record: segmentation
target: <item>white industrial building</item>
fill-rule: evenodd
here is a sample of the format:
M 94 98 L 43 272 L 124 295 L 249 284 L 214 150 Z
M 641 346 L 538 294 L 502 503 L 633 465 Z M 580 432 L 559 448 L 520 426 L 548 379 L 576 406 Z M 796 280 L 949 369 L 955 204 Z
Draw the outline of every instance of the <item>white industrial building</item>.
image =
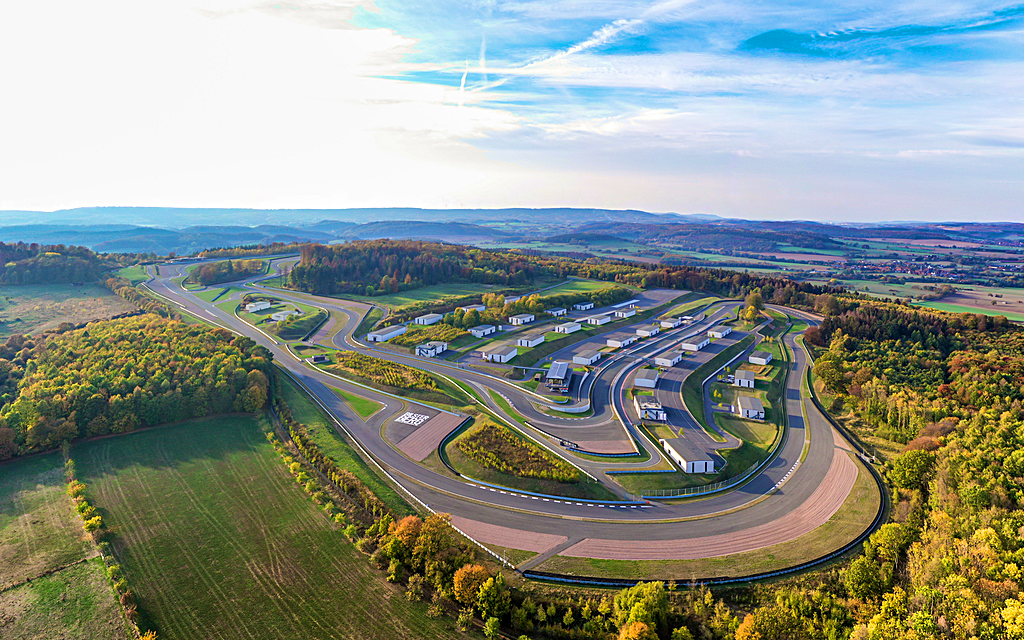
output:
M 644 338 L 648 338 L 656 335 L 660 333 L 660 329 L 657 325 L 653 325 L 648 327 L 641 327 L 636 329 L 636 334 L 640 337 Z
M 443 315 L 435 313 L 430 313 L 415 318 L 414 323 L 418 325 L 432 325 L 439 322 L 443 319 Z
M 660 375 L 658 369 L 641 369 L 635 374 L 634 386 L 638 387 L 651 389 L 656 387 Z
M 545 333 L 537 333 L 535 334 L 528 334 L 517 338 L 517 345 L 523 347 L 535 347 L 541 344 L 545 341 Z
M 715 473 L 713 458 L 705 452 L 683 438 L 675 438 L 671 439 L 661 439 L 660 442 L 666 452 L 680 467 L 684 473 Z
M 723 338 L 730 334 L 733 330 L 732 328 L 724 325 L 718 325 L 708 330 L 707 335 L 711 338 Z
M 515 326 L 521 326 L 533 322 L 535 319 L 535 315 L 527 313 L 513 315 L 509 319 L 510 323 Z
M 518 355 L 518 350 L 515 346 L 507 345 L 497 345 L 481 351 L 482 359 L 488 362 L 507 363 L 512 359 Z
M 486 309 L 485 305 L 480 304 L 472 304 L 474 305 L 469 305 L 457 307 L 456 309 L 467 313 L 474 310 L 482 314 Z
M 640 338 L 634 334 L 620 334 L 606 339 L 606 346 L 614 348 L 624 348 L 636 342 Z
M 523 296 L 506 296 L 502 299 L 504 304 L 511 304 L 519 301 Z
M 736 407 L 738 415 L 745 418 L 763 421 L 765 418 L 765 410 L 759 398 L 748 396 L 739 396 Z
M 301 315 L 301 311 L 295 309 L 286 310 L 277 312 L 271 315 L 271 319 L 274 321 L 280 322 L 285 320 L 289 317 L 295 315 Z
M 602 325 L 611 322 L 611 316 L 606 314 L 601 314 L 603 315 L 598 315 L 587 318 L 586 322 L 593 325 Z
M 754 372 L 745 370 L 736 370 L 734 377 L 734 386 L 745 388 L 755 388 L 755 376 Z
M 681 319 L 675 318 L 664 318 L 660 320 L 660 324 L 662 328 L 667 329 L 671 329 L 679 327 L 682 323 Z
M 545 312 L 552 316 L 557 317 L 561 316 L 566 315 L 567 309 L 559 307 L 555 308 L 547 309 Z
M 634 395 L 633 399 L 635 408 L 641 420 L 667 421 L 667 413 L 659 402 L 651 396 L 644 396 Z
M 371 332 L 366 335 L 366 340 L 369 342 L 384 342 L 403 334 L 407 331 L 407 327 L 403 325 L 395 325 Z
M 659 367 L 666 367 L 666 368 L 674 366 L 680 362 L 683 358 L 683 354 L 677 351 L 675 352 L 668 352 L 654 358 L 655 365 Z
M 580 302 L 582 303 L 577 303 L 573 305 L 574 310 L 580 311 L 584 311 L 589 310 L 594 308 L 594 302 Z
M 757 365 L 767 365 L 772 361 L 773 357 L 772 353 L 761 351 L 754 351 L 749 355 L 748 360 L 749 363 Z
M 432 341 L 415 347 L 415 355 L 422 357 L 435 357 L 448 349 L 448 342 L 438 341 Z
M 567 322 L 556 326 L 554 329 L 555 332 L 565 334 L 570 334 L 575 332 L 581 330 L 582 327 L 580 323 L 576 322 Z
M 710 344 L 710 339 L 705 336 L 696 336 L 686 340 L 681 343 L 681 348 L 686 351 L 699 351 Z
M 256 302 L 252 302 L 247 304 L 245 309 L 249 313 L 253 313 L 271 308 L 271 303 L 268 301 L 258 301 Z
M 619 303 L 612 305 L 612 309 L 634 308 L 640 301 L 637 299 L 632 299 L 624 302 Z
M 470 334 L 477 338 L 482 338 L 488 335 L 490 335 L 496 332 L 496 327 L 488 324 L 478 325 L 469 329 L 468 330 Z
M 591 365 L 601 359 L 601 352 L 594 350 L 585 350 L 573 356 L 573 364 Z
M 624 308 L 615 310 L 614 313 L 615 317 L 620 318 L 626 318 L 634 316 L 636 313 L 636 309 L 631 307 L 629 308 Z

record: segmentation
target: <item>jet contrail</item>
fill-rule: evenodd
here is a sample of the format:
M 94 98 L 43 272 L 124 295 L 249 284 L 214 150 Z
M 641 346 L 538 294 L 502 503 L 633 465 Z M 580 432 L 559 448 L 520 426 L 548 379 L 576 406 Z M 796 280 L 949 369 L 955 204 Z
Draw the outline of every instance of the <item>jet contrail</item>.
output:
M 461 79 L 458 105 L 461 109 L 464 103 L 464 94 L 466 81 L 469 70 L 469 64 L 467 59 L 466 64 L 466 68 L 463 74 Z

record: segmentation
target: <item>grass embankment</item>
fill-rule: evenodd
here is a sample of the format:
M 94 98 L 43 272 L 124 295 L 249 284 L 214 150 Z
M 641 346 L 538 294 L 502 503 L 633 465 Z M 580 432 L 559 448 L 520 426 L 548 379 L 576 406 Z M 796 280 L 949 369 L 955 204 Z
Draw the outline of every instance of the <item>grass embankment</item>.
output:
M 354 448 L 334 427 L 332 423 L 316 403 L 286 375 L 280 373 L 276 379 L 279 385 L 279 391 L 288 405 L 294 419 L 306 426 L 311 438 L 325 455 L 333 459 L 338 466 L 351 472 L 396 514 L 408 515 L 414 512 L 403 497 L 372 469 L 371 465 L 363 460 Z
M 425 372 L 407 366 L 371 356 L 353 352 L 335 352 L 332 363 L 322 366 L 325 370 L 368 386 L 392 393 L 428 402 L 454 406 L 462 406 L 471 402 L 462 390 L 448 382 Z
M 334 393 L 348 404 L 357 414 L 365 420 L 381 409 L 382 405 L 375 401 L 345 391 L 338 388 L 330 388 Z
M 94 546 L 84 535 L 81 520 L 65 492 L 63 461 L 58 452 L 5 462 L 0 467 L 0 632 L 5 639 L 54 638 L 130 638 L 128 627 L 115 599 L 102 562 L 98 559 L 88 559 L 95 554 Z
M 411 347 L 430 341 L 440 341 L 451 343 L 464 336 L 471 335 L 465 330 L 448 325 L 439 323 L 431 326 L 412 326 L 403 334 L 391 339 L 390 343 L 398 346 Z
M 746 336 L 741 340 L 723 351 L 688 375 L 683 384 L 681 391 L 684 403 L 697 422 L 714 438 L 719 441 L 724 441 L 716 430 L 707 424 L 704 414 L 703 392 L 702 381 L 750 345 L 754 340 L 753 336 Z
M 446 298 L 459 298 L 463 296 L 477 295 L 503 289 L 495 285 L 488 285 L 469 283 L 454 283 L 448 284 L 432 285 L 397 293 L 370 297 L 351 294 L 340 294 L 336 297 L 350 299 L 371 304 L 375 304 L 385 306 L 397 311 L 423 302 L 444 302 Z
M 355 330 L 353 335 L 357 338 L 360 338 L 370 332 L 376 323 L 384 317 L 384 309 L 377 307 L 372 307 L 363 317 L 360 323 Z
M 705 306 L 721 299 L 713 296 L 705 296 L 692 291 L 691 293 L 684 296 L 681 303 L 662 314 L 662 317 L 677 317 L 682 315 L 686 315 L 691 311 Z
M 136 286 L 142 282 L 146 281 L 150 278 L 145 265 L 133 265 L 135 266 L 125 267 L 116 271 L 115 274 L 129 281 L 132 286 Z
M 877 511 L 880 498 L 874 480 L 858 461 L 859 474 L 853 489 L 839 510 L 821 527 L 794 540 L 752 551 L 731 555 L 691 560 L 659 560 L 641 561 L 605 560 L 556 556 L 539 566 L 538 570 L 582 576 L 655 580 L 696 580 L 718 577 L 739 576 L 771 571 L 792 566 L 815 559 L 836 550 L 855 538 L 871 524 Z
M 105 287 L 93 284 L 74 286 L 70 284 L 0 286 L 0 340 L 15 334 L 33 335 L 55 328 L 62 323 L 69 322 L 74 324 L 110 318 L 116 315 L 135 310 L 136 306 L 113 293 Z
M 87 443 L 75 452 L 80 473 L 117 536 L 115 546 L 123 569 L 140 598 L 142 612 L 156 626 L 161 640 L 184 638 L 363 638 L 456 637 L 450 622 L 427 619 L 425 603 L 411 603 L 389 586 L 337 526 L 302 492 L 252 418 L 234 417 L 193 422 Z

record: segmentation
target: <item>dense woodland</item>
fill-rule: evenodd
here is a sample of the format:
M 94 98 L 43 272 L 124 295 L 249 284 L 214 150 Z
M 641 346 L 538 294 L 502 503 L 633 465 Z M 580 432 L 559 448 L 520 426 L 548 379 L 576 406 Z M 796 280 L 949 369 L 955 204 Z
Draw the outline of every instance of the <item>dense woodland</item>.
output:
M 0 351 L 0 368 L 4 403 L 0 410 L 0 459 L 52 448 L 74 438 L 124 432 L 143 427 L 221 413 L 260 410 L 266 403 L 272 354 L 246 337 L 237 337 L 227 331 L 169 321 L 150 315 L 89 324 L 86 328 L 30 340 L 12 337 Z
M 184 282 L 199 284 L 205 286 L 238 280 L 261 274 L 266 266 L 266 261 L 259 259 L 243 259 L 239 260 L 226 260 L 202 265 L 192 270 Z
M 1020 594 L 1024 556 L 1024 337 L 1024 330 L 1000 317 L 925 312 L 895 304 L 861 302 L 845 312 L 828 316 L 819 328 L 808 331 L 805 339 L 820 350 L 813 370 L 835 397 L 832 411 L 849 412 L 877 436 L 903 447 L 889 462 L 888 479 L 894 493 L 894 517 L 865 544 L 865 555 L 853 561 L 845 573 L 846 595 L 852 597 L 865 635 L 873 640 L 904 638 L 1024 638 L 1024 613 Z
M 0 242 L 0 261 L 3 265 L 0 275 L 0 285 L 60 284 L 65 283 L 82 283 L 96 281 L 103 271 L 109 268 L 112 263 L 106 262 L 88 248 L 75 246 L 27 244 L 23 242 L 9 244 Z

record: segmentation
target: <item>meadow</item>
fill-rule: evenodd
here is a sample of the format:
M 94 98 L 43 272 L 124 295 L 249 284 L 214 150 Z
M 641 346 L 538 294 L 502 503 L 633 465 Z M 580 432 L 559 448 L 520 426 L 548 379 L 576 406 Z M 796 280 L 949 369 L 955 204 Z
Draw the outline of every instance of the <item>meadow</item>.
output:
M 73 451 L 81 478 L 89 487 L 89 495 L 102 510 L 108 527 L 116 534 L 114 548 L 129 582 L 140 598 L 142 619 L 158 631 L 161 640 L 181 638 L 374 638 L 459 638 L 451 621 L 426 618 L 426 603 L 411 603 L 385 581 L 335 524 L 305 496 L 262 433 L 255 418 L 221 417 L 144 431 L 83 444 Z
M 78 323 L 110 318 L 115 315 L 136 310 L 135 305 L 119 297 L 104 287 L 93 284 L 78 286 L 67 284 L 51 285 L 29 285 L 0 287 L 0 340 L 15 334 L 34 335 L 56 327 L 63 322 Z
M 119 640 L 131 637 L 92 543 L 85 537 L 79 517 L 65 492 L 63 462 L 58 452 L 5 462 L 0 467 L 0 636 L 14 640 L 44 638 L 108 638 Z

